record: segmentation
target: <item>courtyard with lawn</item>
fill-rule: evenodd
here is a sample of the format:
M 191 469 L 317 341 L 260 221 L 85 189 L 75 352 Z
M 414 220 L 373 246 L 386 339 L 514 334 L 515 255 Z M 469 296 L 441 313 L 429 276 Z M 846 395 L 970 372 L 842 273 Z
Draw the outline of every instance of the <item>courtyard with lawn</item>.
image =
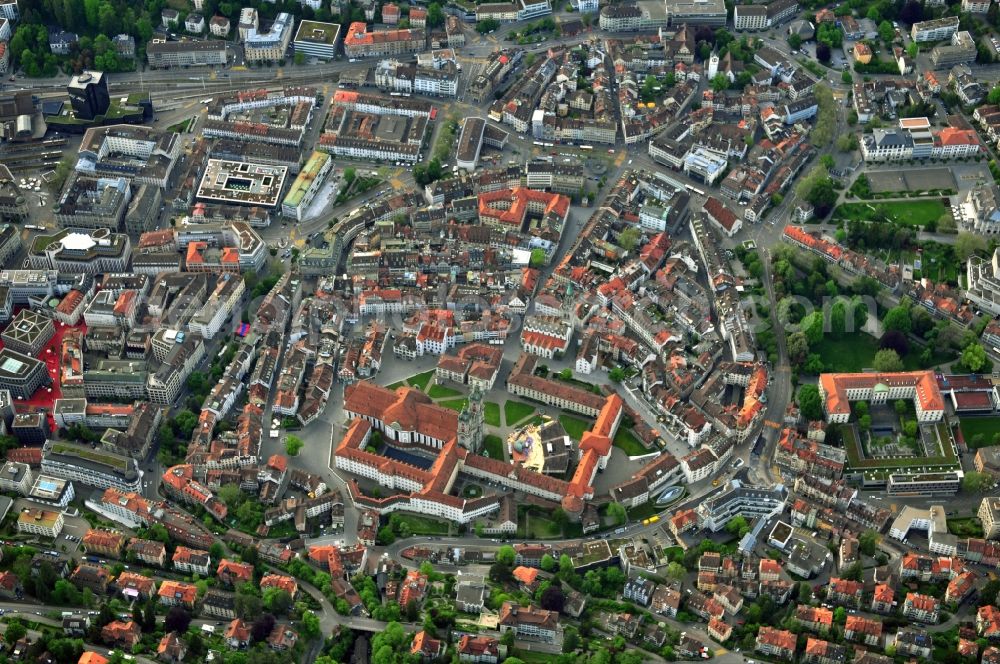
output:
M 818 343 L 810 344 L 810 352 L 820 356 L 825 371 L 842 372 L 860 372 L 866 369 L 873 368 L 875 355 L 879 349 L 879 340 L 864 332 L 859 331 L 838 337 L 826 333 Z M 916 345 L 901 358 L 906 372 L 932 368 L 955 359 L 954 352 L 932 352 L 929 362 L 924 362 L 922 356 L 923 349 Z
M 593 425 L 591 422 L 564 414 L 559 416 L 559 420 L 566 432 L 573 440 L 579 442 L 586 431 L 590 430 Z
M 642 456 L 651 452 L 645 448 L 630 428 L 622 426 L 617 432 L 613 441 L 613 445 L 623 450 L 629 457 Z
M 947 199 L 934 198 L 915 200 L 861 203 L 846 203 L 839 206 L 833 211 L 833 220 L 886 222 L 923 228 L 929 225 L 934 225 L 944 216 L 951 216 Z
M 490 426 L 499 427 L 501 426 L 501 417 L 499 404 L 494 402 L 484 402 L 484 419 L 486 424 Z
M 960 421 L 960 429 L 966 445 L 971 449 L 1000 444 L 1000 417 L 981 417 L 963 416 Z
M 500 436 L 492 435 L 485 435 L 484 440 L 483 449 L 486 456 L 490 458 L 503 461 L 506 460 L 506 456 L 504 452 L 504 443 Z
M 512 400 L 507 400 L 504 404 L 504 411 L 505 425 L 512 426 L 520 422 L 526 418 L 534 414 L 536 410 L 535 407 L 529 404 Z

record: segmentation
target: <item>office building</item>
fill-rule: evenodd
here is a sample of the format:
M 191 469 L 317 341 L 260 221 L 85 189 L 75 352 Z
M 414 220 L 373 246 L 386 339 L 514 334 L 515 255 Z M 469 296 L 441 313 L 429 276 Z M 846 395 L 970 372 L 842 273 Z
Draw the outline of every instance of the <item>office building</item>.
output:
M 103 72 L 85 71 L 73 77 L 67 87 L 72 107 L 77 118 L 85 120 L 92 120 L 106 113 L 110 105 L 110 99 L 107 78 Z
M 193 66 L 224 66 L 227 62 L 227 45 L 225 41 L 219 40 L 199 40 L 167 41 L 163 39 L 153 39 L 147 46 L 146 52 L 149 65 L 153 68 L 168 68 L 178 66 L 188 67 Z
M 141 473 L 135 460 L 128 457 L 103 450 L 94 450 L 89 446 L 59 441 L 47 441 L 43 447 L 42 472 L 63 479 L 102 489 L 113 488 L 127 492 L 141 492 Z
M 106 228 L 116 231 L 120 228 L 131 197 L 131 188 L 128 180 L 123 177 L 104 177 L 96 178 L 75 172 L 70 176 L 60 197 L 54 207 L 55 217 L 62 228 Z
M 327 152 L 314 151 L 292 184 L 282 203 L 282 212 L 283 216 L 294 218 L 298 221 L 302 221 L 317 193 L 321 190 L 327 175 L 333 167 L 333 160 Z
M 13 397 L 28 400 L 38 388 L 48 384 L 50 380 L 44 363 L 30 356 L 20 353 L 9 348 L 2 348 L 0 352 L 0 389 L 8 389 Z
M 340 39 L 340 24 L 304 20 L 300 23 L 293 42 L 294 53 L 301 53 L 308 57 L 314 57 L 326 60 L 332 59 L 336 56 Z
M 52 319 L 30 309 L 21 309 L 12 321 L 0 335 L 6 347 L 23 354 L 37 356 L 41 350 L 55 334 L 55 330 Z
M 64 523 L 62 512 L 39 509 L 27 509 L 18 514 L 17 527 L 18 532 L 55 539 L 61 533 Z
M 245 59 L 249 62 L 274 62 L 284 59 L 292 37 L 294 22 L 294 17 L 289 13 L 281 12 L 266 31 L 262 31 L 259 27 L 248 30 L 243 42 Z

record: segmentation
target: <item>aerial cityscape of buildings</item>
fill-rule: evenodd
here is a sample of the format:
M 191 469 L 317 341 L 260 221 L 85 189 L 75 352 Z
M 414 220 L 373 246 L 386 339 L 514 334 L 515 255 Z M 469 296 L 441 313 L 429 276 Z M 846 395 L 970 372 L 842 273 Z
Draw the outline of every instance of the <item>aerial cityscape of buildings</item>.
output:
M 365 0 L 97 2 L 81 4 L 0 0 L 0 615 L 4 660 L 89 664 L 171 662 L 617 662 L 1000 663 L 1000 246 L 1000 93 L 997 7 L 987 1 L 813 4 L 784 0 L 730 6 L 720 0 L 551 1 L 411 3 Z

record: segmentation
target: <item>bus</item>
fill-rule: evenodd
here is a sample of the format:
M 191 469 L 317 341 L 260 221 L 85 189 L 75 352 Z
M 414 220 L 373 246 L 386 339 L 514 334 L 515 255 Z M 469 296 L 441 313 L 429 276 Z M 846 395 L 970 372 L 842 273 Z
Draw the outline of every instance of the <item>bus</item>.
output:
M 207 105 L 211 103 L 212 102 L 212 98 L 211 97 L 209 98 L 202 99 L 200 103 L 204 105 Z
M 653 515 L 655 516 L 650 517 L 649 521 L 651 524 L 654 523 L 658 522 L 661 518 L 657 515 Z
M 591 145 L 581 145 L 579 146 L 581 150 L 590 151 L 594 150 L 592 145 Z
M 704 196 L 705 192 L 689 184 L 685 184 L 685 188 L 689 190 L 691 192 L 700 195 Z

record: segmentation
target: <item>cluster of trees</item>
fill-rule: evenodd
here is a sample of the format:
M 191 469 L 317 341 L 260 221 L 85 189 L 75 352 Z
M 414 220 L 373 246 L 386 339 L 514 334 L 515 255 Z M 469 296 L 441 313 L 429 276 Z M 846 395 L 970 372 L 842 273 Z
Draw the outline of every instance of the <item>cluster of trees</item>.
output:
M 500 27 L 500 23 L 495 19 L 488 18 L 478 21 L 476 24 L 476 30 L 481 34 L 487 34 L 494 31 Z
M 229 515 L 236 518 L 239 529 L 249 532 L 254 532 L 263 521 L 264 507 L 259 501 L 240 489 L 237 485 L 229 484 L 220 487 L 217 493 L 218 498 L 227 505 Z
M 816 216 L 821 219 L 826 217 L 836 203 L 838 195 L 833 182 L 826 167 L 822 164 L 818 164 L 800 181 L 796 188 L 796 193 L 800 199 L 808 202 L 814 206 Z M 813 134 L 820 128 L 819 115 Z M 829 131 L 832 137 L 832 127 Z
M 55 76 L 59 69 L 59 58 L 50 51 L 47 30 L 43 25 L 27 23 L 23 23 L 16 29 L 8 47 L 14 66 L 21 68 L 28 77 L 48 77 Z
M 158 432 L 160 446 L 157 458 L 165 465 L 171 465 L 186 457 L 187 443 L 190 439 L 194 429 L 197 425 L 198 416 L 189 408 L 180 411 L 172 418 L 162 420 Z M 193 372 L 189 378 L 189 382 L 197 374 L 202 377 L 206 375 L 199 372 Z M 199 409 L 203 398 L 197 401 Z
M 412 170 L 414 179 L 417 185 L 422 187 L 441 179 L 444 173 L 440 160 L 434 156 L 427 165 L 421 164 L 416 164 Z

